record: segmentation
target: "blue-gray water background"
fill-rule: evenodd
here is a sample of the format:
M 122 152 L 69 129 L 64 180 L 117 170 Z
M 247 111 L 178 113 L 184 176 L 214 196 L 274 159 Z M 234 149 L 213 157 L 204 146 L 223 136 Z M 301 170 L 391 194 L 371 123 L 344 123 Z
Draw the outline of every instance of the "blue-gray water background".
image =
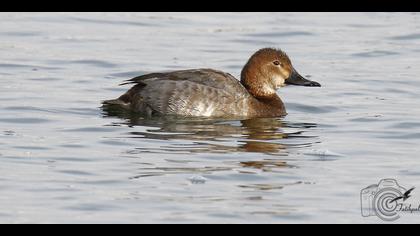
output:
M 410 201 L 420 203 L 420 78 L 420 14 L 412 13 L 0 13 L 0 223 L 7 223 L 266 223 L 381 223 L 377 217 L 363 218 L 360 209 L 360 190 L 385 178 L 395 178 L 403 187 L 417 186 Z M 242 66 L 255 50 L 268 46 L 281 48 L 287 52 L 300 73 L 322 84 L 323 88 L 285 87 L 278 92 L 286 104 L 289 115 L 283 119 L 228 120 L 144 120 L 139 117 L 104 111 L 100 108 L 101 101 L 119 96 L 130 87 L 117 85 L 126 79 L 148 72 L 207 67 L 224 70 L 238 77 Z M 419 222 L 419 214 L 405 214 L 397 222 L 402 223 Z

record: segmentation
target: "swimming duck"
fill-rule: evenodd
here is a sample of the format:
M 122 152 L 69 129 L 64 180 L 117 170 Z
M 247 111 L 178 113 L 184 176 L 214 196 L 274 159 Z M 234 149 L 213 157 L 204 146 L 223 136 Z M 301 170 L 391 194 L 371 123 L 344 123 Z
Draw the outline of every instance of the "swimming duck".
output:
M 133 111 L 142 113 L 148 117 L 156 115 L 177 115 L 193 117 L 244 117 L 248 118 L 259 117 L 278 117 L 287 115 L 284 104 L 275 91 L 286 84 L 315 87 L 322 86 L 317 82 L 308 80 L 301 76 L 293 67 L 291 61 L 285 52 L 279 49 L 269 48 L 263 48 L 253 54 L 242 69 L 240 81 L 230 74 L 215 69 L 192 69 L 161 73 L 153 73 L 142 75 L 126 81 L 121 85 L 134 84 L 134 86 L 117 99 L 104 101 L 104 105 L 116 105 Z

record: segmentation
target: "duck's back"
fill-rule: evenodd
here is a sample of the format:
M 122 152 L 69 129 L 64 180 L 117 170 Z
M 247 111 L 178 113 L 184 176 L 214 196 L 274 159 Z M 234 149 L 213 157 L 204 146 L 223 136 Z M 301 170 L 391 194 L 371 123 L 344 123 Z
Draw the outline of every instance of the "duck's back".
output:
M 230 74 L 215 70 L 209 69 L 196 69 L 194 70 L 184 70 L 165 73 L 155 73 L 143 75 L 129 80 L 124 84 L 136 84 L 129 91 L 116 100 L 108 101 L 105 103 L 118 104 L 130 109 L 149 115 L 157 114 L 166 115 L 199 116 L 246 116 L 248 103 L 251 96 L 241 83 Z

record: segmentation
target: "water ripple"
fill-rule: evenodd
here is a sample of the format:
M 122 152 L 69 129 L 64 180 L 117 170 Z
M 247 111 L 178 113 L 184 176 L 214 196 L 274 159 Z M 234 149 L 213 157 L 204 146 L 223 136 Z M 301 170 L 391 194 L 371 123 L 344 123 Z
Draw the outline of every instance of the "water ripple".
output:
M 402 35 L 391 37 L 388 39 L 397 40 L 416 40 L 420 39 L 420 33 L 416 33 L 412 34 Z
M 0 122 L 8 123 L 23 124 L 35 124 L 48 123 L 52 121 L 48 119 L 38 118 L 31 118 L 27 117 L 29 118 L 0 118 Z
M 295 110 L 305 112 L 318 114 L 323 113 L 328 113 L 333 112 L 338 110 L 338 107 L 332 106 L 321 105 L 317 106 L 312 106 L 299 103 L 292 103 L 291 102 L 287 103 L 287 105 L 290 110 Z
M 279 31 L 277 32 L 270 32 L 258 33 L 254 33 L 246 34 L 247 36 L 254 37 L 270 38 L 274 38 L 279 37 L 279 38 L 286 37 L 305 36 L 309 36 L 314 35 L 313 33 L 305 31 L 291 31 L 285 32 Z
M 368 58 L 373 57 L 379 57 L 388 56 L 399 55 L 400 53 L 392 51 L 382 50 L 375 50 L 366 52 L 359 53 L 355 53 L 351 55 L 353 56 L 360 57 L 364 57 Z
M 73 17 L 68 17 L 71 19 L 84 23 L 91 23 L 103 25 L 108 25 L 106 24 L 113 25 L 128 26 L 145 27 L 156 26 L 156 24 L 141 22 L 137 21 L 133 21 L 115 20 L 117 19 L 110 20 L 94 18 Z

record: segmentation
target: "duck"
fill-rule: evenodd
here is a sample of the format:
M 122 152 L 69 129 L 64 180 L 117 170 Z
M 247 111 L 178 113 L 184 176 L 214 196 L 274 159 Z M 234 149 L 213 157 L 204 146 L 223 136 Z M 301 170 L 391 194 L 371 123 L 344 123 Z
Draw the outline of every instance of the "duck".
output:
M 103 105 L 117 106 L 149 117 L 158 116 L 168 116 L 173 115 L 187 117 L 224 117 L 233 118 L 237 117 L 250 118 L 263 118 L 282 117 L 287 115 L 285 105 L 276 92 L 279 88 L 289 85 L 312 87 L 321 87 L 320 83 L 304 78 L 295 70 L 288 55 L 280 49 L 272 48 L 263 48 L 253 53 L 241 70 L 240 81 L 230 74 L 219 70 L 206 68 L 181 70 L 166 72 L 149 73 L 125 81 L 120 85 L 133 85 L 128 91 L 116 99 L 103 101 Z

